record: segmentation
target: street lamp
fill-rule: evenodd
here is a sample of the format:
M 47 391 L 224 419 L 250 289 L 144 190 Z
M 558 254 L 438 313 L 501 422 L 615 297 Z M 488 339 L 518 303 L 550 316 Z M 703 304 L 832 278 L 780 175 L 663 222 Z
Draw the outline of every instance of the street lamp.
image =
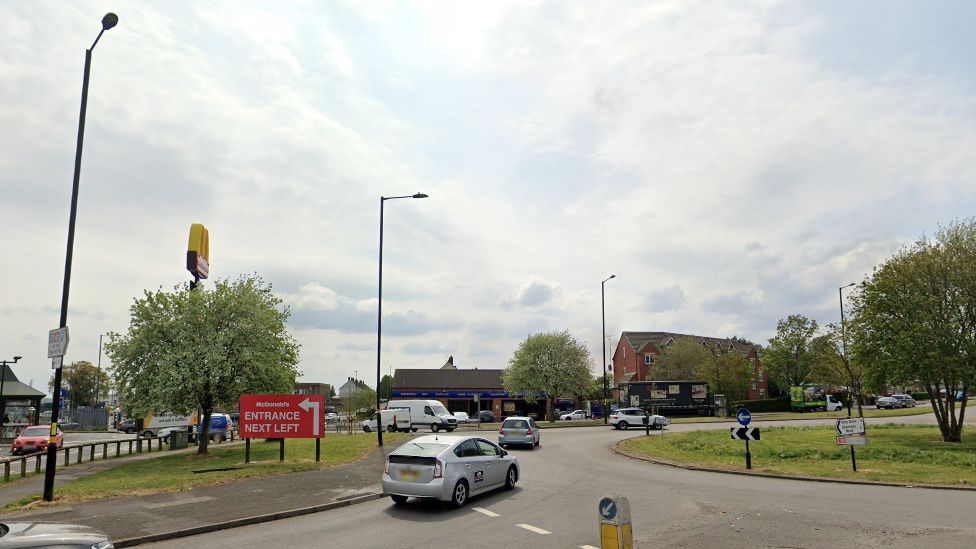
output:
M 388 197 L 380 196 L 380 223 L 378 285 L 378 306 L 377 329 L 376 390 L 377 437 L 379 446 L 383 445 L 380 408 L 381 355 L 382 295 L 383 230 L 384 208 L 385 201 L 389 200 L 409 198 L 418 199 L 427 198 L 428 194 L 418 193 L 411 195 Z
M 854 391 L 854 386 L 855 381 L 851 375 L 850 365 L 846 350 L 846 324 L 843 297 L 843 290 L 856 285 L 853 282 L 838 288 L 840 308 L 842 335 L 842 351 L 844 363 L 848 374 L 853 379 L 850 379 L 851 385 L 850 390 Z M 848 417 L 851 417 L 852 397 L 848 403 Z
M 601 368 L 603 371 L 603 384 L 604 388 L 603 403 L 603 414 L 604 423 L 608 424 L 608 390 L 607 375 L 606 352 L 606 345 L 607 337 L 605 331 L 605 282 L 616 277 L 612 274 L 601 282 L 601 310 L 603 351 L 601 359 Z
M 94 401 L 93 405 L 97 406 L 100 396 L 100 391 L 99 393 L 100 385 L 101 370 L 102 348 L 102 343 L 104 334 L 99 334 L 99 348 L 98 359 L 97 363 L 98 373 L 96 379 Z
M 6 416 L 6 405 L 3 399 L 3 388 L 5 381 L 5 373 L 8 365 L 15 364 L 23 357 L 21 356 L 14 356 L 12 361 L 0 361 L 0 438 L 2 438 L 3 429 Z
M 102 18 L 102 28 L 91 47 L 86 50 L 76 152 L 69 219 L 69 223 L 59 325 L 62 328 L 66 327 L 73 247 L 83 145 L 92 52 L 104 32 L 116 26 L 118 22 L 118 15 L 109 12 Z M 53 443 L 54 434 L 51 434 L 52 443 L 48 444 L 43 496 L 45 501 L 52 501 L 57 457 L 57 445 Z M 55 370 L 55 377 L 53 386 L 52 415 L 51 419 L 52 431 L 56 433 L 60 400 L 62 369 L 60 365 Z

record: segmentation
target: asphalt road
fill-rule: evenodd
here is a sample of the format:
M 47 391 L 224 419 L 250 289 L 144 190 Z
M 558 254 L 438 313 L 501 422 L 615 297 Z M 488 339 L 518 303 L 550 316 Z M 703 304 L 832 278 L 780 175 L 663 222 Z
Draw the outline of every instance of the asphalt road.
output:
M 625 432 L 599 428 L 568 428 L 543 431 L 543 445 L 535 450 L 516 450 L 524 474 L 515 490 L 474 497 L 466 508 L 452 511 L 437 504 L 411 500 L 406 506 L 396 507 L 386 498 L 332 511 L 161 543 L 151 547 L 239 548 L 328 546 L 348 548 L 525 547 L 542 548 L 599 546 L 597 504 L 602 495 L 617 494 L 630 498 L 636 547 L 819 548 L 837 545 L 847 548 L 968 547 L 976 537 L 973 510 L 976 506 L 976 492 L 808 482 L 690 471 L 636 461 L 610 452 L 609 444 L 616 439 L 639 435 L 637 431 Z M 676 430 L 727 428 L 729 424 L 686 424 L 674 426 Z M 900 418 L 907 423 L 931 423 L 931 415 Z
M 134 435 L 114 432 L 110 433 L 104 432 L 65 432 L 64 445 L 70 447 L 96 441 L 110 441 L 135 439 Z M 10 455 L 10 442 L 5 442 L 0 449 L 0 457 L 21 457 Z M 11 463 L 11 475 L 16 476 L 20 474 L 21 461 L 17 460 Z M 36 463 L 33 457 L 36 453 L 28 454 L 29 458 L 27 462 L 28 472 L 32 470 Z M 101 459 L 103 446 L 95 446 L 95 459 Z M 115 445 L 110 443 L 108 450 L 109 456 L 114 458 L 115 452 Z M 84 461 L 90 460 L 90 450 L 85 449 Z M 72 451 L 72 464 L 76 461 L 76 451 Z M 121 450 L 124 456 L 127 450 L 125 445 Z M 59 453 L 59 465 L 63 457 Z M 152 441 L 155 449 L 156 441 Z

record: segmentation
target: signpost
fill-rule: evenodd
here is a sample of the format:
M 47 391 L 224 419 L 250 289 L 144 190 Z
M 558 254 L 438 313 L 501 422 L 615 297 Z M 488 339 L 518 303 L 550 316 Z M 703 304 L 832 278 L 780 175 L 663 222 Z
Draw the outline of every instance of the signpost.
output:
M 865 423 L 863 418 L 856 418 L 851 417 L 837 420 L 835 428 L 838 435 L 836 441 L 838 445 L 846 445 L 850 446 L 852 466 L 852 471 L 857 472 L 855 451 L 853 446 L 858 445 L 867 445 L 867 441 Z
M 49 331 L 48 348 L 47 358 L 54 358 L 63 357 L 66 351 L 69 341 L 69 335 L 67 326 Z
M 606 496 L 601 499 L 598 506 L 600 529 L 601 549 L 632 549 L 633 545 L 632 523 L 630 514 L 629 501 L 626 497 L 618 496 Z
M 324 432 L 324 395 L 241 395 L 239 400 L 240 422 L 240 436 L 245 439 L 245 461 L 250 462 L 250 438 L 281 439 L 279 460 L 284 461 L 284 438 L 314 438 L 316 442 L 316 461 L 320 460 L 320 442 Z
M 744 408 L 740 408 L 736 414 L 737 421 L 743 426 L 747 426 L 751 421 L 751 414 L 748 409 Z
M 751 470 L 751 454 L 749 448 L 749 440 L 757 441 L 760 440 L 760 432 L 759 428 L 741 427 L 732 427 L 730 431 L 730 438 L 734 440 L 744 440 L 746 443 L 746 468 Z

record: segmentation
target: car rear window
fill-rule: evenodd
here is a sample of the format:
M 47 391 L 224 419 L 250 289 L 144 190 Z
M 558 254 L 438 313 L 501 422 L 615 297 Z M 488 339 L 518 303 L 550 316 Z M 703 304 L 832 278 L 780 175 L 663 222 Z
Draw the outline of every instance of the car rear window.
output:
M 619 411 L 619 412 L 626 415 L 640 415 L 644 413 L 639 409 L 623 409 Z
M 502 426 L 503 428 L 518 429 L 528 429 L 528 423 L 524 420 L 506 420 Z
M 21 434 L 21 436 L 29 437 L 46 436 L 50 433 L 50 428 L 36 427 L 25 429 Z
M 422 457 L 434 457 L 438 455 L 450 446 L 449 444 L 440 443 L 416 442 L 408 442 L 395 450 L 391 455 Z

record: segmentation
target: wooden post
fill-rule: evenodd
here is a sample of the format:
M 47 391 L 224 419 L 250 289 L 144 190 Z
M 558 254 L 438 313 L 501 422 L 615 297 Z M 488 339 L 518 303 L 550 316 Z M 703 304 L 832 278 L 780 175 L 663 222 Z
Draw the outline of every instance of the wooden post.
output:
M 70 458 L 69 455 L 70 448 L 64 448 L 64 466 L 68 466 Z
M 279 461 L 282 462 L 284 461 L 285 451 L 285 440 L 284 438 L 280 439 L 279 457 Z
M 41 467 L 41 454 L 37 454 L 36 459 L 35 468 L 35 472 L 39 474 Z
M 80 446 L 79 448 L 78 446 L 78 451 L 77 464 L 81 464 L 82 463 L 84 446 Z
M 245 442 L 245 464 L 246 464 L 250 462 L 250 447 L 251 439 L 246 437 Z
M 10 463 L 11 462 L 8 461 L 4 462 L 4 478 L 5 482 L 9 482 L 10 478 Z
M 107 459 L 107 452 L 108 444 L 107 442 L 103 444 L 103 460 L 106 459 Z
M 115 456 L 116 458 L 120 457 L 120 453 L 121 441 L 117 441 L 116 444 L 116 454 Z
M 21 459 L 21 471 L 20 475 L 22 479 L 26 477 L 26 457 L 22 458 Z
M 92 444 L 90 448 L 90 461 L 94 461 L 95 457 L 95 444 Z
M 320 448 L 321 438 L 316 438 L 315 441 L 315 460 L 317 463 L 320 462 Z

